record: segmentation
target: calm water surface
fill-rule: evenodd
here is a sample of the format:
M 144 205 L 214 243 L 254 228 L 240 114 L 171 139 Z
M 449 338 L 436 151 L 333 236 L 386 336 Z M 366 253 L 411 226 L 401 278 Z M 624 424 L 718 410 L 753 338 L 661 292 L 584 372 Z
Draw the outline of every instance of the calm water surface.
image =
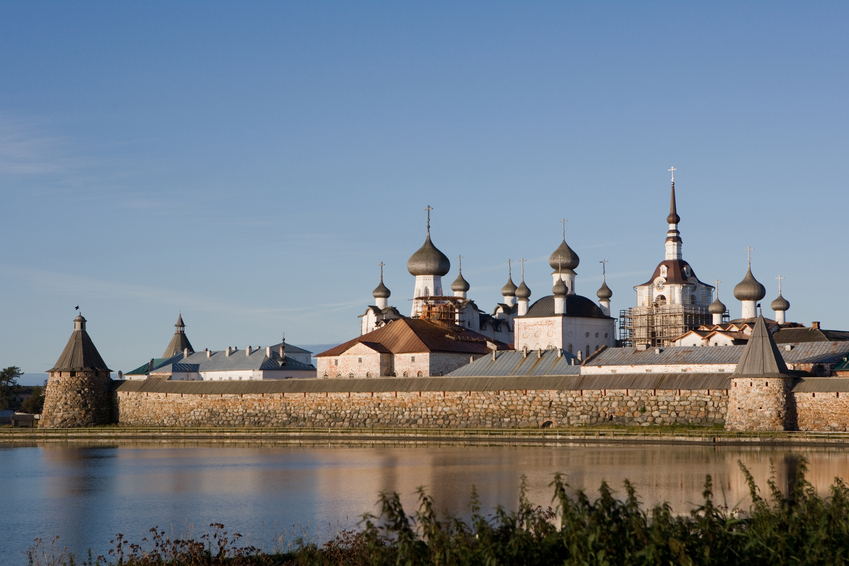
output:
M 621 491 L 623 479 L 631 479 L 645 505 L 666 501 L 681 513 L 700 501 L 706 473 L 713 475 L 718 499 L 732 504 L 745 503 L 748 489 L 736 462 L 742 461 L 764 487 L 772 463 L 781 486 L 794 474 L 801 456 L 809 460 L 809 478 L 823 493 L 837 476 L 849 481 L 849 450 L 824 448 L 712 447 L 669 445 L 598 445 L 526 446 L 359 446 L 257 446 L 137 445 L 97 446 L 44 444 L 31 446 L 0 446 L 0 491 L 6 512 L 0 524 L 0 566 L 25 563 L 24 553 L 36 537 L 49 540 L 58 535 L 58 544 L 79 555 L 91 548 L 96 555 L 108 552 L 110 540 L 118 531 L 138 543 L 154 525 L 176 534 L 202 535 L 212 522 L 223 523 L 228 531 L 243 533 L 247 542 L 267 549 L 284 548 L 301 534 L 319 542 L 340 529 L 354 527 L 364 511 L 373 511 L 379 491 L 398 491 L 409 513 L 415 508 L 417 486 L 425 486 L 439 509 L 466 516 L 472 485 L 477 488 L 484 509 L 516 507 L 521 475 L 527 476 L 530 501 L 547 506 L 551 501 L 550 483 L 555 472 L 562 471 L 573 488 L 595 492 L 603 479 Z

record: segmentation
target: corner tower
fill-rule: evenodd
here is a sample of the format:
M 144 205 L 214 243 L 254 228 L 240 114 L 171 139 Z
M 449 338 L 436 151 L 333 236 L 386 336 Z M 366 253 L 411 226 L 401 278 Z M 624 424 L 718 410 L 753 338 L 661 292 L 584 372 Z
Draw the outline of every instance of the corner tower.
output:
M 73 428 L 108 424 L 112 422 L 112 399 L 110 370 L 104 362 L 86 330 L 86 319 L 81 314 L 74 319 L 74 330 L 62 353 L 53 368 L 47 371 L 49 375 L 40 427 L 47 428 Z

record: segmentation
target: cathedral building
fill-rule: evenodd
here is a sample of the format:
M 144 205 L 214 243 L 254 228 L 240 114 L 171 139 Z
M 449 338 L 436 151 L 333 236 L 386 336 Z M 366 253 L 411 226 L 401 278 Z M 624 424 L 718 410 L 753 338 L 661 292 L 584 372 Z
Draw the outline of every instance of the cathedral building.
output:
M 721 303 L 712 305 L 714 287 L 699 280 L 689 263 L 683 259 L 682 241 L 678 227 L 680 220 L 677 210 L 674 176 L 672 176 L 670 211 L 667 217 L 668 229 L 665 244 L 665 258 L 657 266 L 648 281 L 634 287 L 637 294 L 637 305 L 620 313 L 620 339 L 623 346 L 659 346 L 670 345 L 674 339 L 689 331 L 711 323 L 714 318 L 713 313 Z

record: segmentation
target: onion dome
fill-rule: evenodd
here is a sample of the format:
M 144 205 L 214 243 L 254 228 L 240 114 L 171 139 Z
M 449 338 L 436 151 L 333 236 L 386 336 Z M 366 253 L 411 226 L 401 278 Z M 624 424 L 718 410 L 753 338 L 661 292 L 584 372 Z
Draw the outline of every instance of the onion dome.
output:
M 515 292 L 515 296 L 520 299 L 528 299 L 531 295 L 531 291 L 528 287 L 523 280 L 517 288 Z
M 447 256 L 446 256 L 432 244 L 429 232 L 423 246 L 412 255 L 408 261 L 407 267 L 409 272 L 415 276 L 444 276 L 450 271 L 450 262 Z
M 558 248 L 551 255 L 549 259 L 549 266 L 557 272 L 575 269 L 579 264 L 580 260 L 578 256 L 568 245 L 564 239 Z
M 511 275 L 508 278 L 508 282 L 502 287 L 501 292 L 502 296 L 509 297 L 516 296 L 517 286 L 513 283 Z
M 790 308 L 790 303 L 782 295 L 780 291 L 778 297 L 770 303 L 771 309 L 776 312 L 786 311 Z
M 555 283 L 553 287 L 553 296 L 566 296 L 568 292 L 568 288 L 562 278 L 559 278 Z
M 463 277 L 461 271 L 455 281 L 451 285 L 451 290 L 457 292 L 466 292 L 470 290 L 470 285 Z
M 601 300 L 608 300 L 612 297 L 613 293 L 611 289 L 607 286 L 606 281 L 603 281 L 602 285 L 597 292 L 597 297 Z
M 374 298 L 381 298 L 386 299 L 390 297 L 391 293 L 389 289 L 385 285 L 381 277 L 379 285 L 375 288 L 372 294 Z
M 719 299 L 717 294 L 716 299 L 709 305 L 708 310 L 710 314 L 718 314 L 720 315 L 725 313 L 727 309 L 726 305 L 722 303 Z
M 749 268 L 746 275 L 742 281 L 735 286 L 733 294 L 736 299 L 740 301 L 760 301 L 766 296 L 766 288 L 755 279 L 749 266 Z

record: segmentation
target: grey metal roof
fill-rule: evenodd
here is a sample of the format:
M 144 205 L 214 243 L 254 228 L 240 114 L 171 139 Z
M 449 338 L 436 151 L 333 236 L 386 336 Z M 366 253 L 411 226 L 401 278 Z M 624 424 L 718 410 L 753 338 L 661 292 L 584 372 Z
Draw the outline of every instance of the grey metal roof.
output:
M 783 358 L 769 332 L 762 316 L 759 316 L 748 342 L 745 347 L 734 372 L 734 376 L 768 377 L 788 375 L 788 369 Z
M 310 364 L 303 364 L 290 357 L 285 357 L 285 365 L 281 365 L 279 347 L 272 347 L 272 357 L 267 359 L 265 347 L 253 350 L 250 355 L 246 355 L 245 350 L 236 350 L 228 357 L 225 351 L 214 351 L 209 358 L 206 352 L 192 353 L 187 357 L 176 357 L 156 369 L 156 373 L 191 372 L 205 372 L 251 370 L 276 370 L 315 371 L 315 367 Z
M 804 378 L 795 383 L 793 387 L 793 392 L 849 392 L 849 378 Z
M 522 351 L 497 351 L 495 361 L 491 355 L 485 355 L 462 367 L 450 373 L 447 377 L 484 376 L 490 377 L 501 376 L 518 376 L 525 375 L 534 376 L 557 375 L 576 375 L 580 373 L 580 367 L 578 363 L 573 364 L 569 363 L 577 358 L 565 351 L 559 358 L 557 350 L 544 350 L 540 358 L 537 351 L 530 351 L 525 357 Z
M 163 379 L 130 380 L 116 383 L 115 388 L 120 392 L 144 392 L 178 394 L 232 394 L 333 393 L 344 393 L 442 391 L 452 392 L 473 391 L 552 390 L 634 389 L 682 390 L 728 390 L 729 376 L 713 374 L 664 374 L 658 373 L 581 376 L 575 375 L 553 376 L 474 377 L 387 378 L 355 379 L 307 379 L 244 381 L 171 381 Z
M 585 366 L 640 365 L 737 364 L 746 346 L 746 345 L 733 346 L 684 346 L 662 347 L 658 349 L 650 348 L 643 351 L 633 348 L 608 348 L 586 362 Z M 786 363 L 792 364 L 815 363 L 832 363 L 841 360 L 849 351 L 849 342 L 840 341 L 838 342 L 810 342 L 781 345 L 778 349 Z M 791 349 L 787 351 L 784 347 L 788 345 Z
M 766 296 L 766 290 L 764 286 L 754 278 L 750 266 L 746 275 L 742 281 L 735 286 L 733 294 L 736 299 L 742 301 L 760 301 Z
M 565 270 L 573 270 L 578 267 L 580 260 L 579 256 L 568 245 L 564 239 L 555 251 L 551 255 L 549 259 L 549 265 L 556 272 L 565 272 Z

